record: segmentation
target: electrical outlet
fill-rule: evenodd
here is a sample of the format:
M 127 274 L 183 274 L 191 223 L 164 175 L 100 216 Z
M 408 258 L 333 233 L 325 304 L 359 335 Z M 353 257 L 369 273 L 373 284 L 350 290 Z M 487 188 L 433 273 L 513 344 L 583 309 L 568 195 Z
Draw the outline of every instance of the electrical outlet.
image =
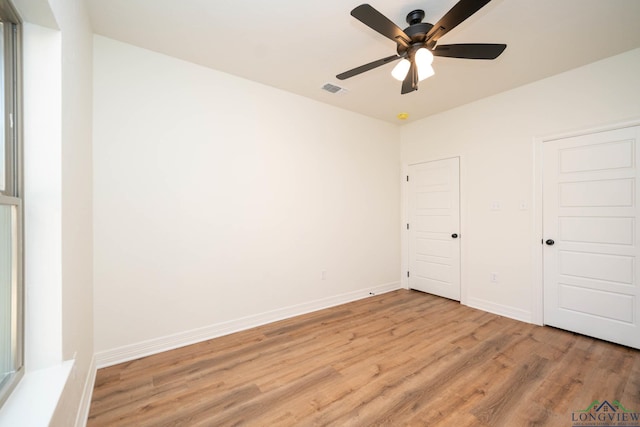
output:
M 498 283 L 498 273 L 494 272 L 493 272 L 491 273 L 490 274 L 490 282 L 493 283 Z
M 501 210 L 501 203 L 499 200 L 495 200 L 491 202 L 490 209 L 493 211 L 497 211 Z
M 327 274 L 327 273 L 324 269 L 321 273 L 321 280 L 326 280 Z

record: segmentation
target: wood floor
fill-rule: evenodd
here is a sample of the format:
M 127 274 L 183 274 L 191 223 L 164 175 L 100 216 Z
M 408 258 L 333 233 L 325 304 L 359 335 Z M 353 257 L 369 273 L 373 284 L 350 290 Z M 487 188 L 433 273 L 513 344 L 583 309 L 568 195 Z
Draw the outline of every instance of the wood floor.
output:
M 421 425 L 436 426 L 572 426 L 572 413 L 586 408 L 595 400 L 619 401 L 626 409 L 640 412 L 640 351 L 547 327 L 538 327 L 466 307 L 456 302 L 413 291 L 399 290 L 122 364 L 98 370 L 88 422 L 88 426 L 290 426 L 381 426 Z

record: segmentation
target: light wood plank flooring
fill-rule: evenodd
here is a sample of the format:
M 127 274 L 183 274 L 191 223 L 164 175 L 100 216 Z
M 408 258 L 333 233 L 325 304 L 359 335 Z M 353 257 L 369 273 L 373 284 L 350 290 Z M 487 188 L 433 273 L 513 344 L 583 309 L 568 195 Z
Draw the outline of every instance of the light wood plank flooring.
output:
M 640 411 L 640 351 L 548 327 L 538 327 L 463 306 L 456 302 L 414 291 L 399 290 L 103 369 L 98 370 L 89 417 L 88 426 L 217 426 L 240 425 L 260 426 L 319 425 L 346 426 L 402 425 L 455 426 L 571 426 L 572 412 L 584 409 L 593 401 L 618 400 L 628 409 Z

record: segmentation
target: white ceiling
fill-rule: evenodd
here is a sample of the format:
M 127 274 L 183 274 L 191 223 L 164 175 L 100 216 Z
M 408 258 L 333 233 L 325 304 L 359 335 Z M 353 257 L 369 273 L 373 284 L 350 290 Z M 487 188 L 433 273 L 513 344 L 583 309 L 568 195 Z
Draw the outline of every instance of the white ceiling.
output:
M 441 39 L 439 43 L 507 43 L 507 50 L 495 61 L 482 61 L 436 58 L 433 65 L 437 75 L 420 83 L 419 91 L 400 96 L 401 83 L 389 76 L 393 65 L 386 65 L 344 81 L 336 80 L 335 74 L 395 53 L 395 44 L 351 17 L 349 12 L 363 0 L 178 0 L 87 0 L 94 30 L 98 34 L 202 65 L 389 122 L 398 123 L 397 113 L 409 112 L 411 121 L 617 54 L 640 47 L 640 0 L 494 0 Z M 426 11 L 425 22 L 436 23 L 458 0 L 371 0 L 370 4 L 402 28 L 406 28 L 405 17 L 409 11 L 420 8 Z M 347 94 L 334 95 L 319 89 L 327 82 L 349 89 Z

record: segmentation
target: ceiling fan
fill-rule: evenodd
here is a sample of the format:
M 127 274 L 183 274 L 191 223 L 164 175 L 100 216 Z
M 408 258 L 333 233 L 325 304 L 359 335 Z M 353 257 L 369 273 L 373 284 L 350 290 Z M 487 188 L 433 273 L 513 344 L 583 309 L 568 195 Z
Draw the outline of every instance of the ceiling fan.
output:
M 482 59 L 489 60 L 497 58 L 506 48 L 506 44 L 468 43 L 462 44 L 438 45 L 437 40 L 450 31 L 486 5 L 491 0 L 461 0 L 452 8 L 434 25 L 422 22 L 425 16 L 425 11 L 419 9 L 410 12 L 405 19 L 410 26 L 403 30 L 378 11 L 368 4 L 362 4 L 351 11 L 352 16 L 397 44 L 397 54 L 383 58 L 355 68 L 337 75 L 336 78 L 343 80 L 349 78 L 391 62 L 401 59 L 391 74 L 397 79 L 403 81 L 401 93 L 406 94 L 418 89 L 418 82 L 434 74 L 431 64 L 434 56 L 470 59 Z

